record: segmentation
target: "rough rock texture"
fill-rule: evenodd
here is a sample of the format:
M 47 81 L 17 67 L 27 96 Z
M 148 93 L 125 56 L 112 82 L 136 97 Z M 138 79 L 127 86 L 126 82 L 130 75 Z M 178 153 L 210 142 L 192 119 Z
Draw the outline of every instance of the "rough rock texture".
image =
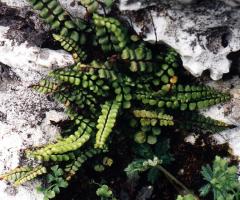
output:
M 240 15 L 240 4 L 239 0 L 166 0 L 147 0 L 119 0 L 119 8 L 126 18 L 134 28 L 136 32 L 142 35 L 146 41 L 154 42 L 156 41 L 166 43 L 178 51 L 182 58 L 184 67 L 195 76 L 200 76 L 204 70 L 209 70 L 212 79 L 216 80 L 221 78 L 223 73 L 228 73 L 231 62 L 227 57 L 231 53 L 240 50 L 240 20 L 238 20 Z M 60 0 L 64 7 L 75 16 L 81 15 L 81 7 L 74 1 L 68 1 Z M 6 2 L 8 5 L 21 7 L 30 5 L 26 0 L 17 1 L 15 0 L 2 0 L 2 2 Z
M 39 46 L 43 45 L 46 34 L 47 27 L 43 26 L 34 14 L 25 9 L 16 10 L 6 7 L 0 3 L 0 95 L 0 174 L 10 169 L 14 168 L 23 163 L 22 154 L 22 149 L 43 144 L 54 139 L 59 131 L 57 127 L 53 126 L 51 122 L 57 122 L 67 118 L 63 111 L 63 107 L 57 104 L 51 99 L 32 91 L 29 86 L 35 83 L 45 76 L 52 68 L 62 67 L 73 63 L 72 57 L 64 51 L 59 51 L 47 49 L 41 49 Z M 0 181 L 0 199 L 28 200 L 43 199 L 42 195 L 36 194 L 35 190 L 36 182 L 33 184 L 29 184 L 25 187 L 20 187 L 16 189 L 7 185 L 4 181 Z
M 146 41 L 154 42 L 157 41 L 166 43 L 178 51 L 182 58 L 184 67 L 196 76 L 200 76 L 204 70 L 210 70 L 211 78 L 215 80 L 220 79 L 223 73 L 228 73 L 231 62 L 227 59 L 227 55 L 231 52 L 234 52 L 240 49 L 240 28 L 240 9 L 229 6 L 222 2 L 217 0 L 213 1 L 194 1 L 190 4 L 180 4 L 173 0 L 169 1 L 148 1 L 120 0 L 120 9 L 128 19 L 137 33 L 142 34 Z
M 214 138 L 220 143 L 224 143 L 227 141 L 232 150 L 233 155 L 240 157 L 240 80 L 239 76 L 235 76 L 229 80 L 225 81 L 210 82 L 207 84 L 219 90 L 223 91 L 227 91 L 231 93 L 232 97 L 233 97 L 232 100 L 222 105 L 219 105 L 211 107 L 211 108 L 204 111 L 203 112 L 204 115 L 223 121 L 229 124 L 232 124 L 236 126 L 236 128 L 229 130 L 224 131 L 220 133 L 214 135 Z
M 48 36 L 48 29 L 31 10 L 26 0 L 0 0 L 0 174 L 16 166 L 22 162 L 21 149 L 46 143 L 54 139 L 59 130 L 50 121 L 56 122 L 66 118 L 62 107 L 50 99 L 31 90 L 28 86 L 35 83 L 53 69 L 71 64 L 73 61 L 70 55 L 63 51 L 49 49 L 40 47 L 54 46 L 54 44 L 49 45 L 44 42 Z M 240 19 L 240 0 L 147 0 L 119 0 L 119 7 L 122 11 L 121 16 L 128 20 L 135 30 L 143 36 L 145 40 L 153 42 L 163 42 L 173 47 L 181 54 L 185 68 L 198 77 L 203 70 L 210 69 L 212 79 L 220 79 L 222 74 L 228 72 L 231 61 L 226 58 L 231 51 L 238 55 L 240 51 Z M 223 82 L 209 83 L 221 89 L 231 89 L 234 98 L 231 102 L 221 106 L 214 107 L 204 112 L 205 114 L 240 126 L 240 97 L 239 78 L 235 77 L 229 81 Z M 34 189 L 35 184 L 29 184 L 25 187 L 15 189 L 0 181 L 0 199 L 11 200 L 41 200 L 43 196 L 35 194 Z M 215 135 L 219 142 L 229 141 L 235 155 L 240 155 L 240 130 L 238 128 Z M 79 7 L 74 0 L 60 0 L 64 7 L 75 16 L 80 16 Z M 2 4 L 7 3 L 8 7 Z

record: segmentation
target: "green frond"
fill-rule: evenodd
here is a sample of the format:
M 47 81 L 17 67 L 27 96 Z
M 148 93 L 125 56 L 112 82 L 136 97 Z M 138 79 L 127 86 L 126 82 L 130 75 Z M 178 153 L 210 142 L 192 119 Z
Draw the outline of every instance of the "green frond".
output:
M 181 128 L 191 130 L 197 130 L 201 131 L 205 130 L 206 131 L 210 131 L 214 133 L 216 132 L 220 132 L 227 129 L 231 127 L 231 125 L 229 125 L 223 122 L 216 120 L 213 119 L 209 117 L 206 117 L 200 114 L 196 113 L 185 112 L 184 114 L 179 114 L 178 118 L 180 119 L 184 117 L 185 120 L 187 120 L 183 123 L 182 121 L 178 120 L 176 124 L 177 125 Z
M 4 180 L 12 182 L 14 182 L 22 177 L 24 177 L 27 172 L 31 171 L 31 167 L 27 166 L 22 166 L 24 167 L 18 167 L 4 174 L 0 175 L 0 180 Z
M 48 156 L 44 156 L 38 155 L 35 157 L 39 160 L 44 161 L 50 161 L 59 162 L 73 160 L 75 159 L 75 155 L 71 152 L 69 153 L 64 154 L 56 155 L 58 154 L 53 154 Z
M 85 42 L 86 40 L 86 36 L 81 29 L 80 23 L 79 20 L 77 21 L 73 21 L 69 15 L 62 7 L 58 1 L 59 0 L 28 0 L 33 6 L 34 10 L 39 10 L 40 12 L 39 16 L 45 20 L 51 27 L 53 30 L 57 30 L 60 35 L 69 37 L 70 38 L 76 42 L 83 41 L 83 37 L 85 37 Z M 82 22 L 81 22 L 82 25 L 84 23 Z
M 16 186 L 21 185 L 26 182 L 32 180 L 38 176 L 42 175 L 46 173 L 47 173 L 47 169 L 43 166 L 39 165 L 39 166 L 33 168 L 23 176 L 15 181 L 14 185 Z
M 47 173 L 47 172 L 46 168 L 40 165 L 36 167 L 23 166 L 25 167 L 18 167 L 0 176 L 0 179 L 6 180 L 14 183 L 15 187 L 16 186 L 20 185 L 35 178 L 40 175 Z
M 66 180 L 70 180 L 73 175 L 75 175 L 76 172 L 81 168 L 82 164 L 86 162 L 87 160 L 88 159 L 98 154 L 102 153 L 102 150 L 98 149 L 90 148 L 90 149 L 85 151 L 78 156 L 76 158 L 74 161 L 67 165 L 66 166 L 64 170 L 66 171 L 68 175 L 67 174 Z
M 99 117 L 97 122 L 98 122 L 97 126 L 96 127 L 98 130 L 96 136 L 95 144 L 94 147 L 96 148 L 100 148 L 100 149 L 104 148 L 106 141 L 112 131 L 113 128 L 115 124 L 116 120 L 120 107 L 120 103 L 119 103 L 115 101 L 109 102 L 107 101 L 102 107 L 101 113 L 102 113 Z
M 87 57 L 87 56 L 86 52 L 81 49 L 79 45 L 81 45 L 85 43 L 85 37 L 81 38 L 80 39 L 78 43 L 72 39 L 65 36 L 57 35 L 58 34 L 53 34 L 53 38 L 57 41 L 60 42 L 61 46 L 67 51 L 72 53 L 72 55 L 76 63 L 85 61 Z
M 58 84 L 45 79 L 41 80 L 38 84 L 29 86 L 40 93 L 46 94 L 48 93 L 52 93 L 57 90 L 59 86 Z
M 163 126 L 172 126 L 174 125 L 173 116 L 168 115 L 161 112 L 159 113 L 153 111 L 141 110 L 134 110 L 133 113 L 136 118 L 140 118 L 140 122 L 142 126 L 154 126 L 158 125 Z
M 224 102 L 230 99 L 230 95 L 218 92 L 211 88 L 206 86 L 189 86 L 175 85 L 177 86 L 173 86 L 172 91 L 164 96 L 157 93 L 147 93 L 143 94 L 139 93 L 136 94 L 136 98 L 141 101 L 144 105 L 145 104 L 153 106 L 157 105 L 160 108 L 178 109 L 182 111 L 187 110 L 195 110 L 205 108 L 219 103 Z
M 46 160 L 44 161 L 52 160 L 55 158 L 50 156 L 55 155 L 60 155 L 64 154 L 68 152 L 74 151 L 78 149 L 84 145 L 90 138 L 93 131 L 90 121 L 89 121 L 85 119 L 81 119 L 79 123 L 77 131 L 76 131 L 71 135 L 58 141 L 56 142 L 58 143 L 49 144 L 41 148 L 34 151 L 30 151 L 26 152 L 27 156 L 29 157 L 33 157 L 39 160 Z M 63 156 L 67 159 L 71 157 L 69 153 L 68 156 L 64 155 Z
M 54 93 L 53 92 L 53 97 L 62 103 L 67 107 L 71 107 L 73 108 L 77 106 L 78 107 L 81 109 L 85 109 L 90 110 L 93 114 L 96 110 L 96 99 L 93 95 L 88 92 L 84 90 L 78 89 L 71 91 L 58 91 Z
M 58 80 L 72 84 L 77 86 L 81 84 L 82 83 L 82 79 L 84 75 L 85 74 L 81 71 L 76 71 L 73 69 L 67 69 L 63 68 L 65 69 L 58 69 L 50 73 L 49 76 L 50 76 Z M 86 78 L 85 79 L 89 78 L 85 75 Z
M 115 77 L 114 72 L 111 72 L 106 69 L 100 68 L 95 68 L 91 66 L 87 65 L 84 65 L 79 63 L 71 68 L 72 69 L 59 69 L 54 71 L 50 73 L 50 76 L 54 78 L 63 82 L 71 84 L 77 86 L 82 88 L 80 89 L 85 89 L 96 94 L 100 96 L 104 96 L 108 93 L 105 92 L 110 89 L 108 83 L 109 78 L 115 79 L 118 77 Z
M 117 52 L 121 52 L 126 46 L 129 39 L 127 35 L 127 30 L 122 27 L 120 22 L 117 20 L 113 18 L 109 17 L 104 17 L 94 13 L 93 16 L 93 22 L 96 27 L 96 34 L 97 40 L 101 47 L 103 51 L 108 52 L 113 51 Z

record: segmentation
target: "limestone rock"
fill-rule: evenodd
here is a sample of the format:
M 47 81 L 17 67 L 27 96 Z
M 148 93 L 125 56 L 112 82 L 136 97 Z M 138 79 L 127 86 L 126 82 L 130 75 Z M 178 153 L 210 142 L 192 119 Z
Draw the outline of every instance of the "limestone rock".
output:
M 73 64 L 72 56 L 61 50 L 52 50 L 45 48 L 40 48 L 44 41 L 47 28 L 36 18 L 34 14 L 30 13 L 25 9 L 17 9 L 5 7 L 0 3 L 1 14 L 6 16 L 0 19 L 0 174 L 23 164 L 27 164 L 22 157 L 23 149 L 29 148 L 33 146 L 39 146 L 54 140 L 59 132 L 59 129 L 50 122 L 58 122 L 67 118 L 62 106 L 58 104 L 52 99 L 33 91 L 29 86 L 37 82 L 44 77 L 47 73 L 53 69 Z M 42 200 L 44 195 L 36 193 L 35 188 L 37 181 L 26 185 L 26 187 L 12 188 L 3 181 L 0 181 L 0 199 L 11 200 Z M 34 21 L 33 26 L 28 24 L 28 20 Z M 29 16 L 29 18 L 22 18 L 22 16 Z
M 181 55 L 184 67 L 195 76 L 200 76 L 204 70 L 209 70 L 212 79 L 216 80 L 221 78 L 223 74 L 229 72 L 231 61 L 226 57 L 232 52 L 240 50 L 240 42 L 238 38 L 240 37 L 240 19 L 240 10 L 227 5 L 220 1 L 209 1 L 193 2 L 190 4 L 181 4 L 175 1 L 132 1 L 121 0 L 119 7 L 129 21 L 133 26 L 136 32 L 142 35 L 146 41 L 155 42 L 162 42 L 172 47 Z
M 239 76 L 236 76 L 228 80 L 222 81 L 212 81 L 208 82 L 208 85 L 217 89 L 217 90 L 229 92 L 232 96 L 232 97 L 231 101 L 221 105 L 217 105 L 210 108 L 202 111 L 203 114 L 212 118 L 223 121 L 226 123 L 231 124 L 236 126 L 236 128 L 228 130 L 215 134 L 214 137 L 220 144 L 223 143 L 228 142 L 230 147 L 232 151 L 232 154 L 240 158 L 240 103 L 240 80 Z

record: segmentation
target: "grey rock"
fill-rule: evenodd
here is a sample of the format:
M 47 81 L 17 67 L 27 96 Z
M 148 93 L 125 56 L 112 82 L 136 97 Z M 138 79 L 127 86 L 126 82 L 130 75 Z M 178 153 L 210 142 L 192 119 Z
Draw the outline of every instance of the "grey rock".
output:
M 181 56 L 184 67 L 194 75 L 196 76 L 200 76 L 204 70 L 210 70 L 211 78 L 215 80 L 220 79 L 224 73 L 228 73 L 230 68 L 231 62 L 227 57 L 231 52 L 237 52 L 240 48 L 240 43 L 239 39 L 240 35 L 240 19 L 240 9 L 228 5 L 221 1 L 216 0 L 208 1 L 206 0 L 193 2 L 190 4 L 182 4 L 173 0 L 165 1 L 130 1 L 121 0 L 119 6 L 124 15 L 133 26 L 136 32 L 142 35 L 146 41 L 155 42 L 155 41 L 164 43 L 174 48 Z
M 54 121 L 57 122 L 68 118 L 64 113 L 63 106 L 56 103 L 45 96 L 33 91 L 29 86 L 37 82 L 44 77 L 53 69 L 73 64 L 73 60 L 71 55 L 61 50 L 53 50 L 44 48 L 40 48 L 46 39 L 48 29 L 36 15 L 26 7 L 16 9 L 0 3 L 0 153 L 0 174 L 23 164 L 28 164 L 22 157 L 22 150 L 34 146 L 39 146 L 54 140 L 59 133 L 59 129 L 50 122 Z M 4 182 L 0 180 L 0 199 L 13 200 L 43 200 L 43 195 L 35 192 L 35 187 L 38 181 L 33 182 L 26 187 L 20 187 L 14 190 Z

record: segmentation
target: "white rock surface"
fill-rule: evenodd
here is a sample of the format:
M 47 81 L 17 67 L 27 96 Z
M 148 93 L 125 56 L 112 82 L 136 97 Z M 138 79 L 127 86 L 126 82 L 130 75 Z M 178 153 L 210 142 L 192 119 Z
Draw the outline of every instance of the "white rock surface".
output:
M 31 45 L 26 41 L 20 44 L 9 39 L 7 39 L 9 27 L 0 26 L 0 174 L 1 174 L 22 164 L 22 150 L 30 147 L 44 144 L 55 139 L 59 132 L 58 128 L 52 125 L 51 121 L 57 122 L 67 118 L 63 111 L 63 107 L 59 105 L 52 100 L 48 100 L 45 95 L 41 95 L 31 90 L 29 86 L 37 82 L 53 69 L 73 64 L 72 56 L 61 50 L 60 51 L 47 49 L 42 49 L 36 46 Z M 37 182 L 31 183 L 24 187 L 14 188 L 7 185 L 4 181 L 0 181 L 0 199 L 11 200 L 42 200 L 44 195 L 36 193 L 35 188 Z
M 162 0 L 161 2 L 154 0 L 148 1 L 124 0 L 120 0 L 119 9 L 124 13 L 124 17 L 128 18 L 136 32 L 144 35 L 146 41 L 154 42 L 156 41 L 166 43 L 178 51 L 182 58 L 184 67 L 195 76 L 200 76 L 204 70 L 209 70 L 212 79 L 217 80 L 221 78 L 224 73 L 228 73 L 231 62 L 226 56 L 230 53 L 240 50 L 240 19 L 240 9 L 234 6 L 240 6 L 239 0 L 223 0 L 203 1 L 203 3 L 195 3 L 198 1 L 192 0 Z M 79 16 L 83 13 L 79 11 L 81 7 L 71 1 L 60 0 L 63 6 L 75 16 Z M 11 6 L 17 6 L 22 7 L 30 4 L 25 0 L 18 1 L 14 0 L 1 0 Z
M 229 72 L 231 61 L 227 59 L 227 55 L 231 52 L 234 52 L 240 50 L 240 19 L 240 9 L 228 6 L 220 1 L 205 1 L 205 3 L 188 5 L 176 3 L 176 1 L 163 1 L 159 2 L 155 1 L 150 1 L 147 5 L 146 1 L 120 0 L 120 6 L 121 11 L 125 11 L 125 14 L 128 18 L 136 32 L 143 35 L 146 41 L 154 42 L 156 41 L 165 43 L 172 47 L 181 55 L 184 67 L 195 76 L 200 76 L 204 70 L 210 70 L 211 78 L 215 80 L 220 79 L 224 73 Z
M 59 0 L 59 1 L 66 10 L 69 10 L 72 16 L 82 16 L 82 12 L 85 12 L 85 8 L 84 8 L 76 3 L 76 1 L 72 0 Z M 17 7 L 22 8 L 26 6 L 31 6 L 31 4 L 26 0 L 1 0 L 0 2 L 5 3 L 9 6 L 13 7 Z
M 30 45 L 26 42 L 19 45 L 17 44 L 13 45 L 11 40 L 4 37 L 7 33 L 9 27 L 0 26 L 0 43 L 4 45 L 0 45 L 0 62 L 6 65 L 11 67 L 20 79 L 24 79 L 26 81 L 31 81 L 29 82 L 38 81 L 42 76 L 42 74 L 46 74 L 52 69 L 58 67 L 62 67 L 67 66 L 73 64 L 73 60 L 71 55 L 62 50 L 58 50 L 42 49 L 38 47 L 34 46 L 28 46 Z M 35 70 L 34 76 L 29 74 Z
M 221 91 L 231 92 L 229 93 L 233 96 L 232 100 L 222 105 L 218 105 L 214 106 L 209 109 L 202 111 L 203 114 L 212 118 L 223 121 L 226 123 L 231 124 L 236 126 L 236 128 L 224 131 L 220 133 L 215 134 L 214 137 L 220 144 L 227 142 L 228 142 L 233 154 L 234 155 L 240 158 L 240 79 L 237 75 L 231 79 L 227 81 L 215 81 L 217 82 L 212 81 L 207 84 Z

